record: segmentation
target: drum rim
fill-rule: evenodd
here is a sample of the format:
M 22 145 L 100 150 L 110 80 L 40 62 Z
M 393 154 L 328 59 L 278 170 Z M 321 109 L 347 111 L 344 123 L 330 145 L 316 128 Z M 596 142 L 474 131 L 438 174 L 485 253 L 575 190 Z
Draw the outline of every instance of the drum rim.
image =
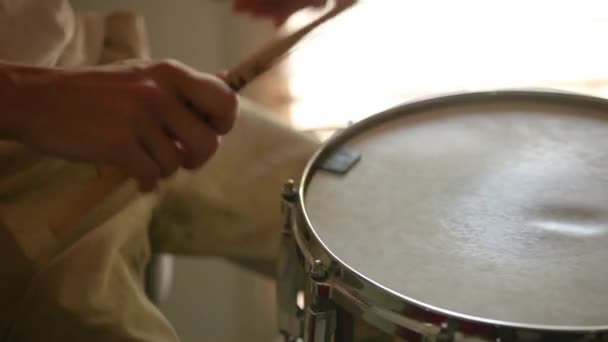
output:
M 588 107 L 595 106 L 608 110 L 608 99 L 590 95 L 553 89 L 541 88 L 520 88 L 479 91 L 447 93 L 439 95 L 420 98 L 405 102 L 375 114 L 355 123 L 335 134 L 322 144 L 309 161 L 302 174 L 300 183 L 297 190 L 299 199 L 296 204 L 296 208 L 308 234 L 313 237 L 307 243 L 305 239 L 296 239 L 300 249 L 313 250 L 313 244 L 317 244 L 326 255 L 330 258 L 332 263 L 337 263 L 342 272 L 347 272 L 352 276 L 365 283 L 360 293 L 366 298 L 374 297 L 366 295 L 371 291 L 379 291 L 388 295 L 394 302 L 395 307 L 413 308 L 420 309 L 442 315 L 447 319 L 454 319 L 488 326 L 527 331 L 561 333 L 570 334 L 608 331 L 608 321 L 606 325 L 592 326 L 557 326 L 506 321 L 474 316 L 453 311 L 434 306 L 404 295 L 381 284 L 361 273 L 346 263 L 330 250 L 315 230 L 309 217 L 305 202 L 307 188 L 316 171 L 315 167 L 321 158 L 329 153 L 332 148 L 343 143 L 364 130 L 378 125 L 397 116 L 409 115 L 438 106 L 463 103 L 473 100 L 473 103 L 482 103 L 486 101 L 515 99 L 520 100 L 557 101 L 568 103 L 572 105 L 580 104 Z M 297 228 L 296 235 L 302 233 Z

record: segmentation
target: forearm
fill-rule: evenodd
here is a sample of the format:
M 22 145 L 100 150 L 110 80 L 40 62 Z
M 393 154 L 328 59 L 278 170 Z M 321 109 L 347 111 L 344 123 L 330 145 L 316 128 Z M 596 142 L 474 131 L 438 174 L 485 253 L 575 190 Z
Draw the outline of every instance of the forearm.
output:
M 0 61 L 0 106 L 2 110 L 0 117 L 0 140 L 16 139 L 16 128 L 19 124 L 21 117 L 20 109 L 18 103 L 18 98 L 22 96 L 19 93 L 19 88 L 23 78 L 28 74 L 33 73 L 35 68 L 10 64 Z
M 27 128 L 34 115 L 46 109 L 39 106 L 39 96 L 42 88 L 47 84 L 51 82 L 53 78 L 58 78 L 64 72 L 60 69 L 11 63 L 0 61 L 0 108 L 2 108 L 0 116 L 0 140 L 21 140 L 26 134 Z

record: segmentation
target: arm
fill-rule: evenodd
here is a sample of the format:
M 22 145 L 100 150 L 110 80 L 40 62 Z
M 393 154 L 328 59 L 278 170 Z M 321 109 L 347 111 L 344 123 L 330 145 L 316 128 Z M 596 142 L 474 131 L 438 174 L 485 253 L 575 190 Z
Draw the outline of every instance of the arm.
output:
M 231 130 L 237 107 L 237 96 L 220 80 L 213 76 L 197 72 L 178 62 L 143 62 L 82 69 L 61 69 L 23 66 L 0 62 L 0 106 L 3 110 L 0 119 L 0 138 L 15 140 L 41 151 L 72 160 L 111 165 L 138 180 L 142 191 L 153 190 L 160 178 L 168 177 L 179 167 L 191 169 L 200 167 L 216 150 L 219 137 Z

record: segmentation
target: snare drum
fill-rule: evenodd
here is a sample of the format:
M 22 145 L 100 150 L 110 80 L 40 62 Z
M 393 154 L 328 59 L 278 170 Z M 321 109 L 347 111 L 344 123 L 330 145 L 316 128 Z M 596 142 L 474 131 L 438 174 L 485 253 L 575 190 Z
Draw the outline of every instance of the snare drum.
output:
M 567 93 L 536 91 L 500 91 L 451 95 L 402 105 L 354 124 L 331 138 L 311 159 L 298 187 L 288 182 L 283 195 L 285 224 L 278 274 L 279 325 L 286 340 L 323 341 L 361 341 L 354 322 L 360 321 L 390 337 L 389 341 L 608 341 L 608 108 L 607 100 Z M 296 300 L 299 293 L 305 298 L 302 304 Z

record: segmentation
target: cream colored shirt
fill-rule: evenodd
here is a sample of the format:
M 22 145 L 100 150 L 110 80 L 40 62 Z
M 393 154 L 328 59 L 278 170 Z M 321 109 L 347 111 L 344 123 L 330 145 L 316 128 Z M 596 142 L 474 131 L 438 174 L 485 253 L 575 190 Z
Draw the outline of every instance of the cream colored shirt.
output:
M 74 341 L 100 341 L 176 342 L 178 338 L 171 325 L 147 298 L 143 286 L 144 269 L 150 254 L 149 234 L 157 251 L 202 256 L 218 256 L 258 261 L 273 260 L 277 254 L 282 219 L 278 207 L 281 185 L 286 179 L 299 177 L 306 163 L 318 146 L 317 140 L 297 133 L 264 114 L 264 110 L 242 99 L 240 114 L 231 133 L 227 135 L 215 156 L 202 168 L 194 172 L 181 172 L 163 186 L 161 193 L 146 195 L 138 194 L 134 183 L 113 171 L 104 172 L 100 178 L 92 165 L 74 163 L 42 155 L 14 142 L 0 142 L 0 341 L 9 342 Z M 132 13 L 96 14 L 75 14 L 65 0 L 0 0 L 0 60 L 47 66 L 74 66 L 107 63 L 126 58 L 149 58 L 143 20 Z
M 146 232 L 151 211 L 157 200 L 155 195 L 138 195 L 133 184 L 117 174 L 108 173 L 100 177 L 91 165 L 73 163 L 39 154 L 19 144 L 4 141 L 0 145 L 0 341 L 178 341 L 177 336 L 168 322 L 144 295 L 142 277 L 150 251 Z M 0 60 L 43 66 L 73 66 L 99 63 L 110 54 L 116 53 L 114 43 L 121 40 L 120 36 L 108 36 L 108 24 L 117 17 L 108 18 L 98 15 L 76 15 L 65 0 L 0 0 Z M 138 32 L 137 18 L 121 13 L 125 32 Z M 142 46 L 137 51 L 132 57 L 146 57 L 146 48 Z

